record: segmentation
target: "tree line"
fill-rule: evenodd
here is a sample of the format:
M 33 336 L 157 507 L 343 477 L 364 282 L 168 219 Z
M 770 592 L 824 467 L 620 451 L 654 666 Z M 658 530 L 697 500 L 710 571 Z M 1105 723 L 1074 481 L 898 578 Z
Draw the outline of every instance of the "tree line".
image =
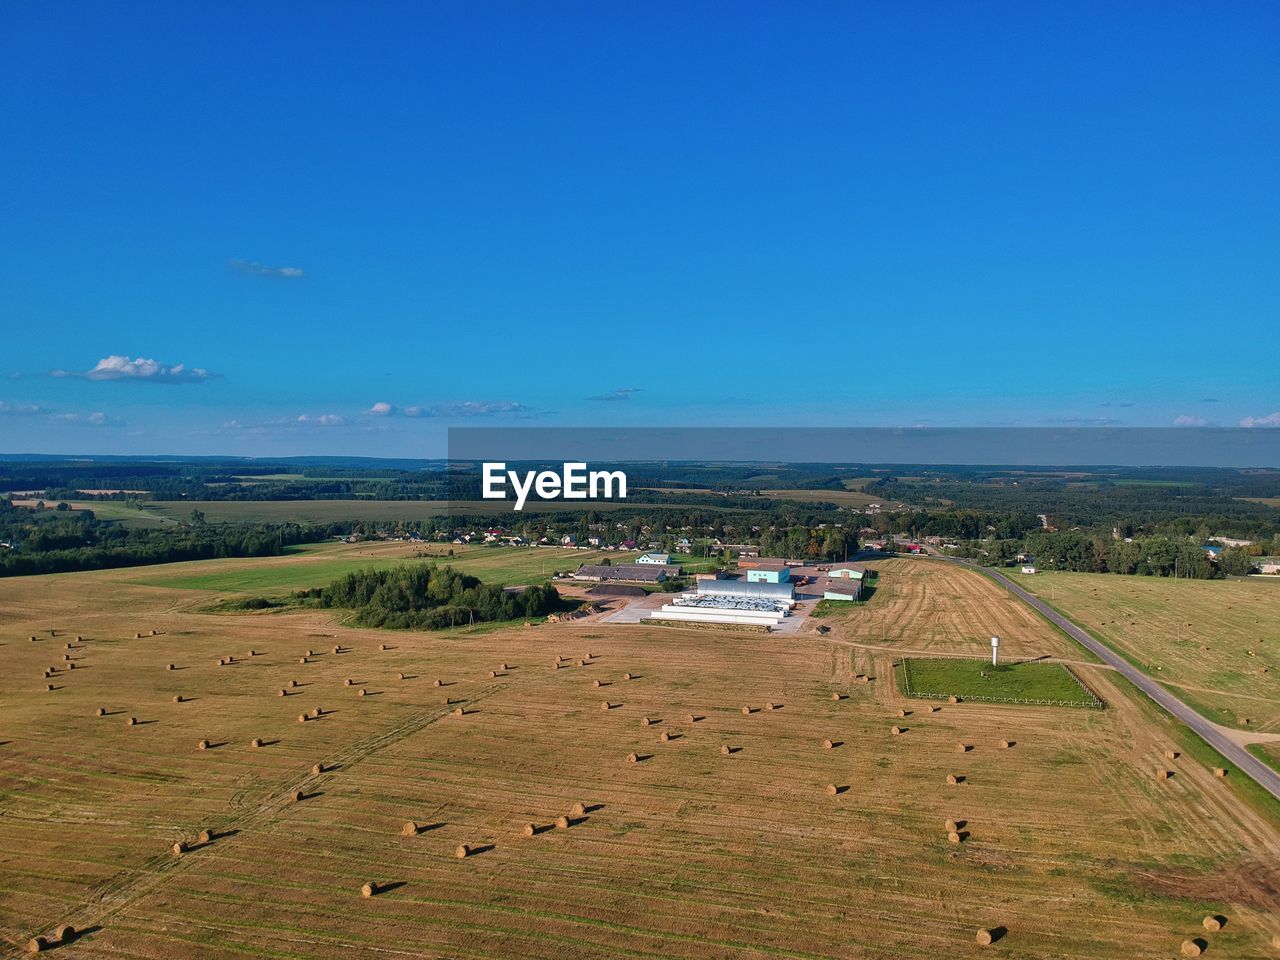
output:
M 451 567 L 424 563 L 401 566 L 386 570 L 369 570 L 350 573 L 334 581 L 327 587 L 301 592 L 299 597 L 317 600 L 321 606 L 350 609 L 357 624 L 372 627 L 433 630 L 484 622 L 495 622 L 544 616 L 561 608 L 562 602 L 556 589 L 548 584 L 531 586 L 519 591 L 484 583 Z

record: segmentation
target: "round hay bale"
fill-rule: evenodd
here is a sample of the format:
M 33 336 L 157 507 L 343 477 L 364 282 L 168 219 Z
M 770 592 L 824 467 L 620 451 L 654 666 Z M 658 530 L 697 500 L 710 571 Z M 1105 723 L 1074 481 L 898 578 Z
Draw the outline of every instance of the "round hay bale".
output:
M 412 820 L 408 820 L 402 825 L 401 834 L 403 836 L 416 836 L 419 831 L 419 827 L 418 823 Z
M 927 708 L 930 714 L 938 712 L 941 708 L 935 705 L 931 705 Z
M 557 655 L 555 659 L 555 661 L 557 664 L 561 662 L 565 659 L 562 655 Z
M 137 639 L 142 639 L 142 634 L 137 632 L 135 632 L 135 634 L 134 638 Z
M 367 691 L 365 688 L 361 688 L 358 692 L 358 696 L 363 697 L 367 696 Z
M 335 655 L 341 653 L 342 649 L 341 645 L 332 647 L 332 651 Z
M 402 681 L 406 679 L 406 675 L 402 672 L 397 673 L 397 679 Z
M 834 749 L 834 742 L 830 739 L 824 739 L 821 746 L 825 749 Z
M 132 726 L 137 725 L 138 722 L 136 717 L 129 717 L 126 722 L 128 726 Z
M 601 703 L 601 708 L 604 712 L 610 710 L 612 705 L 609 701 L 605 701 Z
M 969 751 L 970 745 L 963 742 L 959 742 L 956 747 L 956 752 L 965 753 Z
M 743 715 L 750 715 L 752 712 L 752 708 L 749 706 L 743 706 L 741 711 Z
M 601 686 L 601 682 L 598 678 L 592 681 L 592 688 L 598 688 Z
M 838 787 L 834 784 L 828 784 L 825 789 L 827 794 L 833 796 L 838 794 Z
M 37 642 L 37 638 L 34 634 L 29 637 L 29 642 Z
M 641 721 L 641 726 L 647 727 L 651 725 L 652 721 L 650 717 L 644 717 Z
M 1171 771 L 1163 768 L 1158 768 L 1156 771 L 1156 778 L 1159 780 L 1168 780 L 1171 775 Z
M 1184 940 L 1181 946 L 1181 951 L 1184 956 L 1191 957 L 1197 957 L 1202 954 L 1203 949 L 1199 941 L 1194 939 Z
M 319 775 L 324 772 L 325 768 L 323 763 L 315 763 L 311 769 L 312 775 Z
M 500 663 L 498 669 L 501 671 L 506 671 L 510 669 L 509 665 L 505 662 Z
M 1222 926 L 1222 919 L 1216 915 L 1208 915 L 1203 918 L 1202 923 L 1203 927 L 1209 931 L 1215 932 L 1220 930 Z
M 67 664 L 67 668 L 68 670 L 72 670 L 76 669 L 76 663 L 72 662 L 71 662 Z
M 183 841 L 178 841 L 173 844 L 171 848 L 173 854 L 180 856 L 187 850 L 187 844 Z
M 216 662 L 216 666 L 222 666 L 226 664 L 225 658 L 219 658 Z
M 954 832 L 958 830 L 957 822 L 953 819 L 948 818 L 945 822 L 945 829 L 949 832 Z
M 381 651 L 385 651 L 388 649 L 387 648 L 386 644 L 380 644 L 379 646 L 379 650 Z
M 198 741 L 198 750 L 208 750 L 210 747 L 210 741 L 206 739 L 201 739 L 203 740 Z
M 306 723 L 308 719 L 307 714 L 303 713 L 304 714 L 299 714 L 298 719 L 298 723 Z
M 344 681 L 344 686 L 349 687 L 353 685 L 353 680 L 350 678 L 346 678 Z
M 76 936 L 76 928 L 70 924 L 66 924 L 58 927 L 55 933 L 55 937 L 59 943 L 70 943 Z
M 284 697 L 288 696 L 288 690 L 283 688 L 278 691 L 278 697 Z
M 262 747 L 263 741 L 259 738 L 254 738 L 250 744 L 251 747 L 256 749 Z
M 460 717 L 464 715 L 464 709 L 460 706 L 453 710 L 453 715 Z
M 75 639 L 77 643 L 83 642 L 83 638 L 81 635 L 77 635 Z
M 309 649 L 305 652 L 305 657 L 310 657 L 314 656 L 314 654 L 313 650 Z
M 570 809 L 570 816 L 577 817 L 581 817 L 585 815 L 586 811 L 585 805 L 581 802 L 575 802 Z
M 957 696 L 951 696 L 948 701 L 950 704 L 954 705 L 960 703 L 960 698 Z
M 302 790 L 295 790 L 290 793 L 290 801 L 294 803 L 298 803 L 305 799 L 305 795 Z
M 165 670 L 172 671 L 176 669 L 176 665 L 173 663 L 168 663 Z
M 435 679 L 432 686 L 438 688 L 443 686 L 443 682 L 439 679 Z
M 106 710 L 102 707 L 98 707 L 95 712 L 96 716 L 101 717 L 106 715 Z
M 50 684 L 46 684 L 46 692 L 50 692 L 54 691 L 54 685 Z
M 991 945 L 993 941 L 993 935 L 987 928 L 981 928 L 976 932 L 975 941 L 978 945 L 987 946 Z
M 459 859 L 463 859 L 469 856 L 471 851 L 469 845 L 464 843 L 457 846 L 454 853 L 455 857 Z
M 772 711 L 776 710 L 777 705 L 771 701 L 766 703 L 765 708 L 768 711 Z
M 1012 747 L 1012 742 L 1007 739 L 1002 739 L 999 743 L 999 747 L 1002 749 L 1008 749 Z
M 838 692 L 832 692 L 830 699 L 833 701 L 838 701 L 842 700 L 842 695 Z
M 730 755 L 732 751 L 731 747 L 726 744 L 721 746 L 720 751 L 722 755 Z
M 63 654 L 62 657 L 63 662 L 68 662 L 72 659 L 71 658 L 69 654 Z
M 497 671 L 489 671 L 488 676 L 489 679 L 493 679 L 497 678 Z
M 570 828 L 570 821 L 568 817 L 562 815 L 558 817 L 555 823 L 556 828 L 563 830 Z
M 1214 769 L 1214 776 L 1218 778 L 1226 778 L 1228 771 L 1224 768 L 1219 767 Z
M 627 763 L 632 764 L 638 763 L 639 758 L 636 753 L 630 753 L 627 757 Z
M 323 712 L 321 708 L 317 706 L 313 708 L 310 712 L 310 716 L 313 718 L 318 718 L 322 716 Z
M 576 661 L 576 666 L 581 667 L 585 666 L 585 661 L 580 659 Z
M 30 939 L 27 944 L 26 948 L 28 953 L 36 953 L 44 951 L 48 945 L 46 939 L 42 936 L 37 936 Z M 33 636 L 31 639 L 36 640 Z
M 299 664 L 306 664 L 309 662 L 308 658 L 304 657 L 300 658 L 299 659 Z
M 1165 753 L 1166 758 L 1170 760 L 1176 760 L 1179 758 L 1180 754 L 1177 750 L 1167 750 Z
M 948 838 L 951 843 L 958 844 L 962 841 L 959 832 L 953 830 L 948 832 Z
M 692 723 L 690 724 L 697 722 L 697 716 L 693 714 L 687 715 L 687 722 Z
M 904 718 L 908 715 L 908 711 L 904 709 L 898 709 L 898 715 L 900 718 Z
M 361 889 L 361 893 L 362 897 L 369 898 L 374 896 L 378 891 L 378 887 L 376 883 L 371 881 L 364 884 Z
M 561 668 L 562 664 L 558 658 L 553 664 L 553 669 L 558 670 Z
M 899 735 L 904 732 L 903 728 L 895 724 L 891 729 L 891 733 L 894 735 Z
M 180 694 L 173 697 L 173 702 L 179 704 L 184 702 L 184 697 Z
M 213 838 L 213 834 L 212 831 L 206 829 L 201 831 L 198 835 L 197 839 L 200 844 L 207 844 L 211 842 Z
M 247 656 L 251 658 L 256 656 L 256 650 L 251 649 L 247 652 Z
M 957 785 L 959 781 L 957 776 L 953 774 L 948 774 L 946 778 L 946 783 L 949 785 Z
M 670 734 L 664 731 L 660 734 L 659 741 L 664 743 L 670 741 Z
M 536 825 L 530 822 L 524 825 L 522 829 L 523 836 L 533 837 L 536 833 Z
M 296 688 L 298 685 L 298 681 L 295 679 L 290 679 L 288 683 L 288 688 Z
M 622 679 L 625 681 L 629 681 L 633 679 L 633 675 L 629 672 L 623 674 Z

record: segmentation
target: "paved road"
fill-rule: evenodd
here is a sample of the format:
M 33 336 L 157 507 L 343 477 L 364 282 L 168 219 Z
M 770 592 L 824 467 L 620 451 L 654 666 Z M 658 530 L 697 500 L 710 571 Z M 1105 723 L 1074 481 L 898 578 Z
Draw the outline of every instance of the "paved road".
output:
M 1229 739 L 1213 724 L 1130 663 L 1055 610 L 995 569 L 984 571 L 1002 583 L 1015 595 L 1034 608 L 1083 646 L 1119 672 L 1160 706 L 1187 726 L 1227 759 L 1236 771 L 1247 775 L 1280 800 L 1280 774 L 1275 771 Z

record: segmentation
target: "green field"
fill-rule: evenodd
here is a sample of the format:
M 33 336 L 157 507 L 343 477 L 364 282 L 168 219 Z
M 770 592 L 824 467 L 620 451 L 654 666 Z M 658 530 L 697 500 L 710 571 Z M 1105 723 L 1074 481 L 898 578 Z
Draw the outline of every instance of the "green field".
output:
M 952 696 L 969 699 L 999 702 L 1035 702 L 1087 707 L 1101 706 L 1100 702 L 1063 664 L 1029 661 L 992 665 L 985 661 L 951 658 L 904 658 L 897 672 L 899 687 L 905 695 L 935 699 Z
M 277 558 L 213 561 L 221 569 L 211 569 L 204 572 L 139 578 L 136 582 L 153 586 L 266 596 L 281 595 L 292 591 L 326 585 L 345 574 L 361 570 L 392 568 L 407 563 L 430 561 L 453 566 L 488 583 L 504 585 L 520 585 L 542 582 L 558 571 L 574 569 L 579 565 L 599 562 L 606 553 L 556 548 L 486 547 L 453 548 L 456 555 L 449 557 L 444 548 L 436 547 L 422 556 L 370 556 L 353 552 L 330 557 L 320 552 L 322 558 L 302 562 L 282 562 Z M 614 562 L 626 562 L 632 555 L 608 554 Z

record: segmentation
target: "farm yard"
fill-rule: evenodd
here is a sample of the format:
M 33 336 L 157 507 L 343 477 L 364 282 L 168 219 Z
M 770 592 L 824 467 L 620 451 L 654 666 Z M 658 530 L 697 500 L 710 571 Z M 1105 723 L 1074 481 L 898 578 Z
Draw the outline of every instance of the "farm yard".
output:
M 1054 572 L 1016 577 L 1018 583 L 1056 607 L 1218 724 L 1254 731 L 1280 733 L 1280 584 L 1256 579 L 1211 581 Z
M 823 636 L 773 637 L 667 627 L 553 624 L 476 634 L 402 633 L 337 627 L 322 611 L 213 616 L 199 612 L 203 596 L 146 582 L 159 573 L 181 579 L 179 566 L 0 580 L 0 844 L 0 936 L 14 955 L 32 938 L 74 924 L 74 957 L 384 956 L 487 958 L 803 958 L 979 956 L 1109 958 L 1176 955 L 1183 941 L 1199 939 L 1216 957 L 1261 957 L 1280 931 L 1280 837 L 1274 824 L 1238 801 L 1230 783 L 1186 756 L 1172 727 L 1094 667 L 1079 667 L 1108 710 L 906 700 L 891 680 L 895 657 L 970 655 L 995 632 L 1028 655 L 1065 651 L 1066 643 L 977 574 L 923 561 L 883 562 L 876 597 Z M 330 563 L 326 548 L 270 563 Z M 1227 924 L 1212 932 L 1201 921 L 1220 914 Z

